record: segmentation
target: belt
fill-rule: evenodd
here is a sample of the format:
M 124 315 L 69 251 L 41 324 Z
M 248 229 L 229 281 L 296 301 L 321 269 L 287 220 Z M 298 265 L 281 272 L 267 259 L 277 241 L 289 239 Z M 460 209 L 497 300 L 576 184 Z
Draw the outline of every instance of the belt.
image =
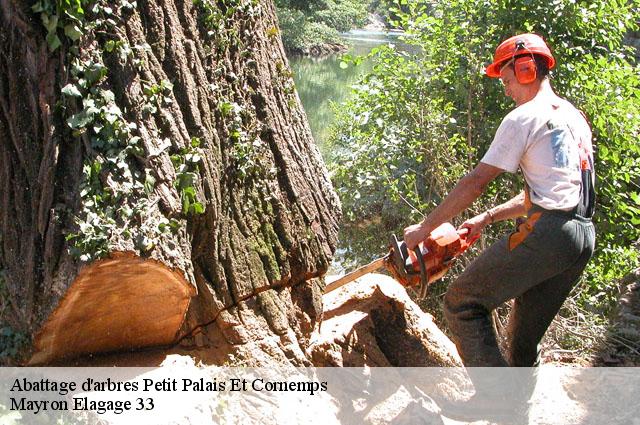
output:
M 564 210 L 560 210 L 546 209 L 536 204 L 532 204 L 532 207 L 528 210 L 527 215 L 529 216 L 536 212 L 540 212 L 544 214 L 549 214 L 562 217 L 569 218 L 569 219 L 578 218 L 586 220 L 591 220 L 591 218 L 582 216 L 577 213 L 578 205 L 571 209 L 566 211 Z

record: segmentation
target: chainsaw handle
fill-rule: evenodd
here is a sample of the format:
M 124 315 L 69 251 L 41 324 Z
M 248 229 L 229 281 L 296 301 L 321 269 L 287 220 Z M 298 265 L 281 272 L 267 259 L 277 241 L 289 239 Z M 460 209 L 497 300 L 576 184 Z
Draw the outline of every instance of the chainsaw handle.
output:
M 468 238 L 469 232 L 470 232 L 469 228 L 463 227 L 465 228 L 458 229 L 457 232 L 461 239 L 462 240 L 470 246 L 472 244 L 476 241 L 478 240 L 482 233 L 478 233 L 473 237 L 469 239 Z
M 427 270 L 421 250 L 420 246 L 415 246 L 414 250 L 420 266 L 420 281 L 419 294 L 419 298 L 425 299 L 428 286 L 428 274 Z
M 462 229 L 457 229 L 456 232 L 459 238 L 465 241 L 466 241 L 469 230 L 468 228 L 460 228 Z M 445 237 L 445 235 L 439 235 L 435 238 L 430 234 L 427 238 L 423 243 L 428 243 L 426 242 L 430 240 L 437 241 Z M 475 241 L 479 235 L 477 235 L 477 236 L 473 238 L 473 241 Z M 473 242 L 469 241 L 469 244 Z

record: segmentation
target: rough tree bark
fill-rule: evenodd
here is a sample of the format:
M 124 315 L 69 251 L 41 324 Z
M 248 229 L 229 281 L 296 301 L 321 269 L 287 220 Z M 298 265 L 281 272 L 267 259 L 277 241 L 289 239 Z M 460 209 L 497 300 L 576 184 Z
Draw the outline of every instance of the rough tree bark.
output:
M 7 329 L 5 343 L 14 335 L 28 336 L 20 356 L 37 365 L 80 354 L 178 342 L 198 345 L 225 344 L 238 355 L 259 362 L 263 358 L 307 364 L 306 340 L 321 312 L 322 279 L 335 248 L 340 207 L 297 97 L 280 38 L 272 0 L 222 0 L 54 1 L 0 0 L 0 292 L 0 328 Z

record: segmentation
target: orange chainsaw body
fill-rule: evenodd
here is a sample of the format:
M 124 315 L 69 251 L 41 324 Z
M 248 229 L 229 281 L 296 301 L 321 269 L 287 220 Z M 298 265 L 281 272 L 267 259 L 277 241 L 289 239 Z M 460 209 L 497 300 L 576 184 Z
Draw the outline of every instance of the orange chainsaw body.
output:
M 419 243 L 415 250 L 408 250 L 404 242 L 398 242 L 393 234 L 391 238 L 391 251 L 390 259 L 387 263 L 387 268 L 401 284 L 408 287 L 421 286 L 422 292 L 426 292 L 426 286 L 443 277 L 452 265 L 455 258 L 464 252 L 478 239 L 479 235 L 472 238 L 467 238 L 467 230 L 456 231 L 450 223 L 444 223 L 431 233 L 425 241 Z

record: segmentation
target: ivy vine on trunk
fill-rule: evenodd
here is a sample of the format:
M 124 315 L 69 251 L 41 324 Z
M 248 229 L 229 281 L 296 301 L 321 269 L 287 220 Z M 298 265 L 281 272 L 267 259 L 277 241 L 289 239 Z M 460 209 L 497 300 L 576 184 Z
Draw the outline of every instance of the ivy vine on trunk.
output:
M 0 248 L 1 292 L 7 296 L 0 309 L 0 327 L 20 336 L 21 351 L 10 355 L 42 364 L 74 355 L 171 343 L 204 329 L 192 342 L 205 346 L 208 340 L 223 340 L 232 352 L 259 359 L 261 354 L 302 364 L 307 361 L 302 349 L 320 311 L 321 280 L 335 248 L 340 207 L 312 138 L 293 85 L 281 42 L 268 32 L 277 25 L 272 1 L 245 0 L 207 1 L 41 0 L 36 3 L 1 0 L 0 63 Z

